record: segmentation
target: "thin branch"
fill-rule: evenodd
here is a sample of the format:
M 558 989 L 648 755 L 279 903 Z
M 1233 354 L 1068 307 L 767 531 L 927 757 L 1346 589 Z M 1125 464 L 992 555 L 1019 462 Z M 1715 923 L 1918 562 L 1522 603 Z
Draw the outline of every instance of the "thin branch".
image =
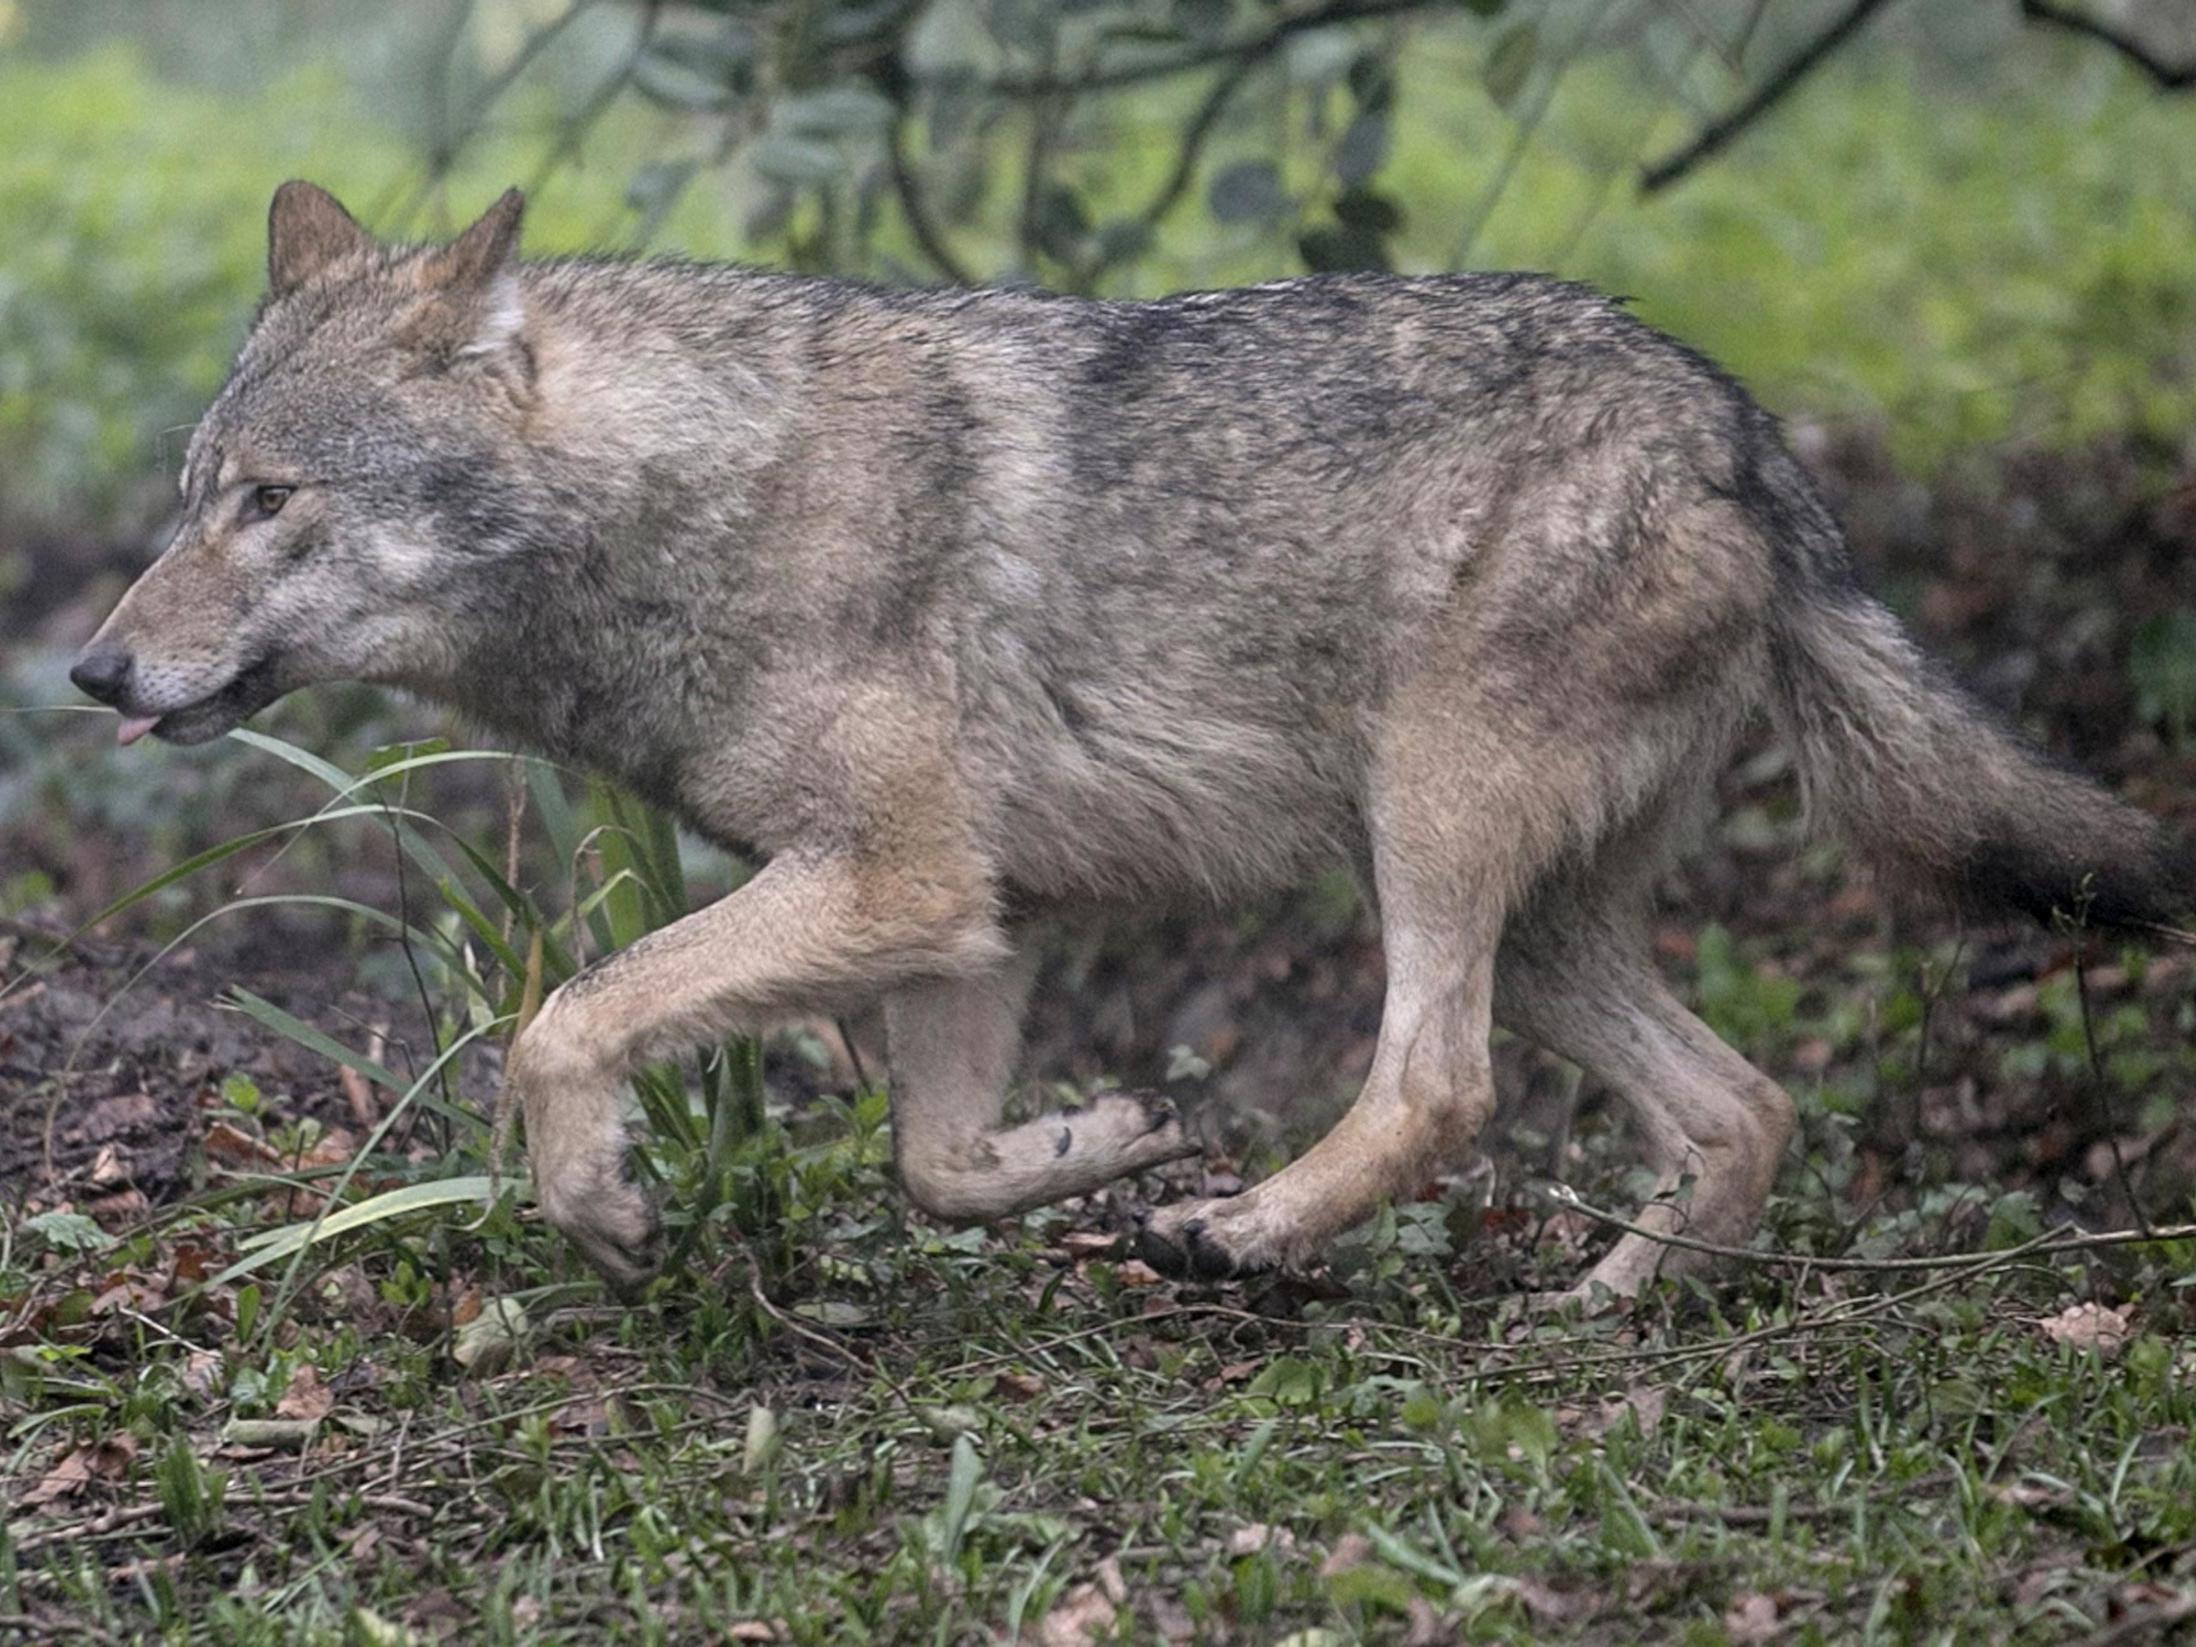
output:
M 1204 149 L 1237 91 L 1280 42 L 1276 40 L 1256 49 L 1249 50 L 1216 79 L 1197 110 L 1184 129 L 1175 165 L 1167 179 L 1141 212 L 1138 219 L 1146 228 L 1156 228 L 1183 198 L 1193 180 Z
M 975 276 L 948 245 L 931 215 L 905 151 L 906 114 L 904 110 L 893 119 L 886 133 L 886 148 L 891 181 L 906 225 L 919 250 L 948 282 L 964 286 L 978 284 Z
M 2090 1232 L 2069 1228 L 2045 1232 L 2016 1248 L 1936 1256 L 1871 1259 L 1775 1251 L 1708 1242 L 1647 1226 L 1588 1204 L 1566 1185 L 1552 1184 L 1544 1191 L 1555 1201 L 1591 1221 L 1672 1248 L 1733 1261 L 1806 1270 L 1886 1272 L 1947 1270 L 1980 1271 L 1999 1265 L 2012 1256 L 2045 1256 L 2130 1245 L 2183 1241 L 2196 1238 L 2196 1223 Z
M 2105 44 L 2150 77 L 2161 90 L 2182 91 L 2196 85 L 2196 62 L 2176 65 L 2167 62 L 2134 37 L 2097 18 L 2061 7 L 2055 0 L 2020 0 L 2019 11 L 2025 20 L 2068 31 Z
M 1514 123 L 1509 140 L 1494 173 L 1467 216 L 1453 244 L 1446 267 L 1453 271 L 1464 268 L 1477 240 L 1503 200 L 1554 105 L 1564 79 L 1595 38 L 1616 0 L 1602 0 L 1602 5 L 1583 21 L 1545 77 L 1532 107 Z
M 1050 96 L 1063 92 L 1073 95 L 1145 84 L 1217 64 L 1233 62 L 1249 54 L 1266 55 L 1294 35 L 1318 28 L 1367 20 L 1393 18 L 1454 9 L 1443 0 L 1329 0 L 1328 4 L 1283 19 L 1260 33 L 1182 52 L 1169 57 L 1066 77 L 1049 72 L 991 82 L 982 89 L 995 96 L 1020 99 Z
M 1036 95 L 1029 110 L 1030 132 L 1024 164 L 1023 190 L 1018 222 L 1018 237 L 1022 268 L 1028 276 L 1034 277 L 1039 267 L 1041 223 L 1047 169 L 1058 128 L 1075 99 L 1074 91 L 1057 90 Z M 1054 82 L 1059 46 L 1059 25 L 1055 18 L 1046 29 L 1044 40 L 1042 80 Z
M 1893 0 L 1853 0 L 1844 12 L 1765 82 L 1760 89 L 1704 129 L 1690 144 L 1643 170 L 1639 185 L 1642 196 L 1657 193 L 1721 150 L 1798 87 L 1815 69 Z

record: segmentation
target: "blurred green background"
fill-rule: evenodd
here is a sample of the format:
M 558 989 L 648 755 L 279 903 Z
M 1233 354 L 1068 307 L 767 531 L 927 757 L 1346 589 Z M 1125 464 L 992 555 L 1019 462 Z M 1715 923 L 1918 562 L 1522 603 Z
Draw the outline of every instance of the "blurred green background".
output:
M 662 249 L 912 279 L 933 279 L 886 182 L 881 132 L 904 99 L 908 145 L 940 234 L 965 272 L 1135 295 L 1299 273 L 1311 249 L 1352 258 L 1333 205 L 1353 188 L 1395 267 L 1547 268 L 1635 296 L 1642 313 L 1729 364 L 1781 411 L 1880 429 L 1901 462 L 1923 473 L 1985 446 L 2139 436 L 2177 452 L 2190 423 L 2196 307 L 2195 110 L 2098 45 L 2023 24 L 2012 5 L 1894 6 L 1723 152 L 1663 193 L 1642 198 L 1636 174 L 1773 71 L 1842 7 L 1738 0 L 1425 5 L 1398 20 L 1298 29 L 1260 63 L 1216 121 L 1174 206 L 1146 232 L 1139 218 L 1181 159 L 1183 132 L 1220 71 L 1199 69 L 1057 102 L 985 96 L 984 79 L 1031 78 L 1047 35 L 1061 64 L 1143 60 L 1269 29 L 1283 8 L 1247 3 L 1025 6 L 981 4 L 650 7 L 611 0 L 421 0 L 385 7 L 247 0 L 17 0 L 0 8 L 0 519 L 88 531 L 144 528 L 176 461 L 176 434 L 212 392 L 259 290 L 265 198 L 284 176 L 321 180 L 386 232 L 443 233 L 510 182 L 532 183 L 531 250 Z M 803 20 L 883 27 L 897 61 L 821 41 L 797 64 Z M 1041 147 L 1035 227 L 1026 218 L 1032 146 Z

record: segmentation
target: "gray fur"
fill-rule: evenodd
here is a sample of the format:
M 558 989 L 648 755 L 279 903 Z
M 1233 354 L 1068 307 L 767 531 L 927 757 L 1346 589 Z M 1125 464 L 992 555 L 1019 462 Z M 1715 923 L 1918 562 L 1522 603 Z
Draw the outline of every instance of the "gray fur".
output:
M 1381 1057 L 1358 1111 L 1303 1161 L 1236 1201 L 1167 1209 L 1145 1236 L 1157 1260 L 1217 1271 L 1308 1258 L 1322 1239 L 1468 1143 L 1487 1105 L 1484 1040 L 1493 1007 L 1634 1090 L 1651 1153 L 1671 1178 L 1695 1174 L 1694 1227 L 1742 1240 L 1790 1127 L 1789 1102 L 1667 997 L 1643 957 L 1644 890 L 1748 718 L 1767 708 L 1792 731 L 1820 811 L 1879 857 L 2005 901 L 2161 919 L 2157 837 L 2139 816 L 2044 765 L 1936 681 L 1886 613 L 1852 589 L 1837 531 L 1763 412 L 1716 368 L 1587 289 L 1538 276 L 1321 277 L 1130 304 L 1007 291 L 899 291 L 680 262 L 514 261 L 515 196 L 451 248 L 378 248 L 317 190 L 275 203 L 275 292 L 189 450 L 184 528 L 99 637 L 137 660 L 125 712 L 177 714 L 159 733 L 197 742 L 292 686 L 344 676 L 385 682 L 456 707 L 506 737 L 617 776 L 709 838 L 772 860 L 755 886 L 636 947 L 559 994 L 516 1051 L 544 1205 L 615 1278 L 645 1274 L 651 1215 L 616 1172 L 615 1078 L 646 1054 L 786 1012 L 889 999 L 904 1173 L 937 1210 L 974 1217 L 1081 1189 L 1188 1148 L 1169 1111 L 1135 1103 L 998 1131 L 1025 966 L 1013 956 L 1021 916 L 1096 900 L 1239 896 L 1347 860 L 1372 875 L 1387 924 L 1392 992 Z M 240 490 L 268 480 L 299 487 L 275 518 L 239 523 Z M 1660 1255 L 1623 1247 L 1594 1279 L 1635 1291 Z

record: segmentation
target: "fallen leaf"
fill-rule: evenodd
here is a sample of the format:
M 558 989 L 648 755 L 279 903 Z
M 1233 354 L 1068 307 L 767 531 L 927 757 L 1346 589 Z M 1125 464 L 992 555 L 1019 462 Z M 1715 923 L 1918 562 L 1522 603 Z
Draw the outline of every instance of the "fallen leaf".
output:
M 26 1507 L 45 1504 L 74 1494 L 93 1481 L 113 1482 L 126 1478 L 139 1450 L 135 1437 L 124 1430 L 100 1440 L 73 1448 L 19 1501 Z
M 2135 1307 L 2132 1302 L 2115 1307 L 2108 1307 L 2091 1302 L 2073 1305 L 2054 1316 L 2042 1319 L 2037 1324 L 2045 1336 L 2054 1342 L 2092 1351 L 2105 1359 L 2119 1354 L 2132 1335 L 2131 1320 Z
M 1097 1583 L 1084 1583 L 1069 1590 L 1039 1624 L 1038 1639 L 1042 1647 L 1087 1647 L 1112 1630 L 1117 1616 L 1117 1608 Z
M 530 1324 L 524 1308 L 513 1298 L 497 1298 L 484 1305 L 478 1315 L 458 1328 L 453 1338 L 452 1355 L 457 1364 L 475 1376 L 483 1378 L 503 1369 L 519 1354 L 530 1336 Z
M 1523 1576 L 1513 1581 L 1511 1589 L 1532 1619 L 1542 1624 L 1563 1624 L 1591 1615 L 1598 1606 L 1592 1595 L 1583 1592 L 1558 1590 L 1534 1577 Z
M 1760 1592 L 1742 1592 L 1734 1597 L 1724 1616 L 1723 1625 L 1728 1641 L 1742 1646 L 1770 1642 L 1782 1633 L 1781 1614 L 1778 1599 L 1772 1595 Z
M 334 1405 L 334 1394 L 323 1383 L 316 1368 L 310 1362 L 298 1364 L 292 1372 L 288 1386 L 275 1408 L 276 1418 L 286 1420 L 316 1422 L 327 1415 Z
M 1097 1569 L 1097 1581 L 1102 1591 L 1117 1607 L 1127 1603 L 1129 1595 L 1128 1588 L 1117 1557 L 1109 1555 L 1100 1562 Z
M 1322 1579 L 1330 1579 L 1361 1565 L 1371 1557 L 1372 1551 L 1371 1541 L 1362 1534 L 1353 1532 L 1344 1535 L 1337 1540 L 1320 1566 L 1319 1575 Z
M 73 1131 L 87 1141 L 104 1141 L 124 1132 L 150 1127 L 162 1118 L 159 1102 L 149 1094 L 139 1092 L 108 1097 L 93 1104 Z
M 1033 1400 L 1043 1393 L 1045 1386 L 1041 1378 L 1033 1374 L 1009 1371 L 998 1374 L 995 1382 L 1001 1394 L 1018 1401 Z
M 2140 1581 L 2119 1586 L 2110 1595 L 2108 1614 L 2117 1621 L 2139 1617 L 2144 1625 L 2170 1623 L 2196 1614 L 2196 1591 L 2186 1590 L 2154 1581 Z
M 1271 1549 L 1277 1554 L 1285 1554 L 1295 1547 L 1294 1535 L 1287 1528 L 1276 1528 L 1266 1523 L 1254 1523 L 1236 1529 L 1230 1536 L 1227 1547 L 1230 1556 L 1245 1556 Z
M 1547 1529 L 1544 1520 L 1531 1510 L 1521 1505 L 1513 1504 L 1505 1509 L 1497 1520 L 1497 1530 L 1515 1541 L 1527 1542 L 1541 1535 Z
M 1406 1604 L 1407 1625 L 1402 1647 L 1442 1647 L 1458 1639 L 1456 1631 L 1423 1596 L 1413 1595 Z
M 1196 1640 L 1199 1632 L 1196 1622 L 1180 1600 L 1170 1596 L 1154 1595 L 1145 1598 L 1142 1606 L 1155 1634 L 1170 1647 L 1181 1647 Z
M 1122 1261 L 1115 1268 L 1115 1277 L 1119 1284 L 1125 1287 L 1151 1287 L 1161 1285 L 1164 1279 L 1157 1271 L 1140 1259 L 1131 1258 Z

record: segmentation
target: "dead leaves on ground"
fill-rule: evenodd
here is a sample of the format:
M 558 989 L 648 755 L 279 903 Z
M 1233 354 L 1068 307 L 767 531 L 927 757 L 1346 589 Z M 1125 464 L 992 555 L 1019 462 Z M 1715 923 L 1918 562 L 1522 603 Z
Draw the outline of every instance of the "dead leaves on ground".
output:
M 2136 1308 L 2132 1302 L 2113 1307 L 2086 1301 L 2072 1306 L 2037 1322 L 2042 1335 L 2053 1342 L 2080 1350 L 2090 1350 L 2106 1360 L 2117 1356 L 2133 1335 L 2132 1319 Z
M 67 1450 L 18 1501 L 22 1508 L 38 1508 L 71 1498 L 95 1483 L 118 1484 L 128 1479 L 138 1454 L 138 1444 L 134 1436 L 123 1430 Z

